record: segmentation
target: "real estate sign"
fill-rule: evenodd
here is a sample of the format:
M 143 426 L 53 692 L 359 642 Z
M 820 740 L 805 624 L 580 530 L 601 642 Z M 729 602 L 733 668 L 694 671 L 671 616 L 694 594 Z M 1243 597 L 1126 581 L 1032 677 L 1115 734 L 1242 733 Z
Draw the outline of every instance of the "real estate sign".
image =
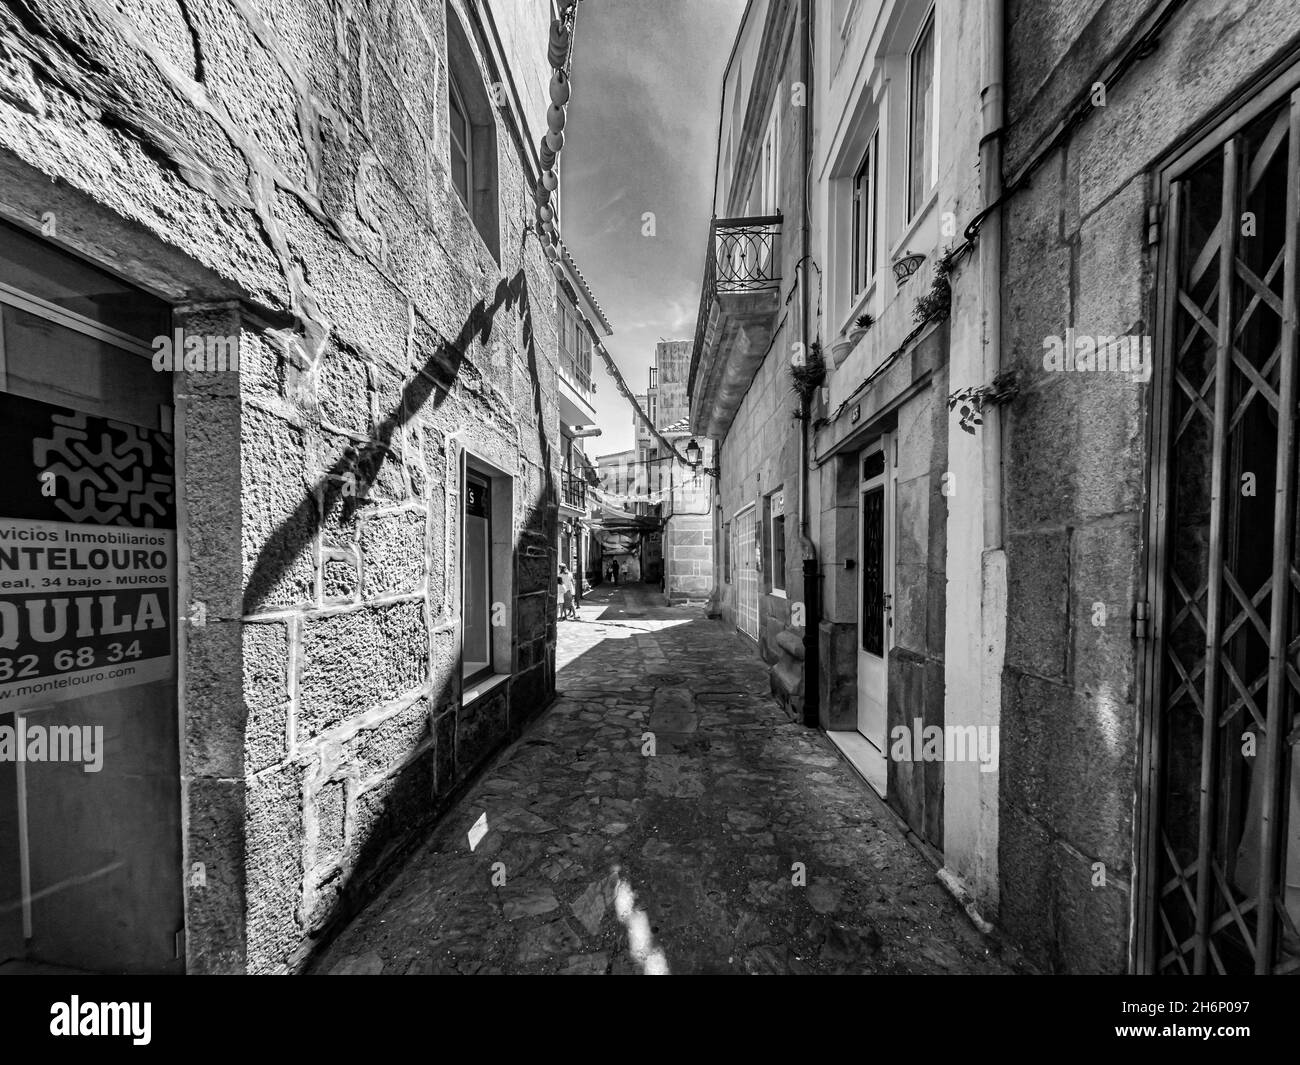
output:
M 8 457 L 7 483 L 0 509 L 0 713 L 169 678 L 175 670 L 175 520 L 172 446 L 170 434 L 6 394 L 0 394 L 0 453 Z

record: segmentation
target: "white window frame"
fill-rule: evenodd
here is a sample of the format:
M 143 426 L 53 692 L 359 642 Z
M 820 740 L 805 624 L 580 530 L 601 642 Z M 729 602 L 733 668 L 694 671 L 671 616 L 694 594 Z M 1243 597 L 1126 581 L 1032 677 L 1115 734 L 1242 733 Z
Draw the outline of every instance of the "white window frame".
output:
M 459 110 L 462 117 L 465 131 L 465 143 L 461 146 L 465 160 L 466 192 L 462 199 L 467 211 L 474 217 L 474 193 L 473 150 L 474 135 L 472 119 L 462 91 L 459 86 L 452 65 L 448 63 L 448 93 L 449 109 L 454 108 Z M 454 176 L 455 166 L 455 152 L 457 137 L 453 116 L 449 113 L 448 118 L 449 138 L 448 142 L 449 164 L 452 186 L 456 185 Z
M 458 509 L 459 539 L 457 570 L 459 581 L 457 612 L 460 634 L 462 703 L 472 701 L 508 678 L 514 669 L 511 638 L 514 622 L 514 584 L 512 558 L 512 518 L 514 507 L 514 479 L 510 474 L 471 451 L 462 449 L 460 464 L 460 493 Z M 486 483 L 488 490 L 488 623 L 487 627 L 489 660 L 472 674 L 466 674 L 464 656 L 467 571 L 467 488 L 470 478 Z M 492 612 L 496 603 L 503 605 L 505 615 L 501 626 L 492 624 Z
M 461 616 L 462 638 L 462 679 L 464 684 L 471 685 L 496 673 L 491 624 L 493 575 L 493 487 L 491 478 L 471 467 L 464 470 L 462 500 Z M 469 661 L 465 649 L 468 643 L 469 579 L 469 526 L 468 501 L 471 482 L 481 485 L 486 495 L 486 537 L 485 553 L 486 565 L 485 584 L 487 599 L 484 615 L 484 640 L 488 659 Z
M 859 163 L 851 178 L 850 195 L 852 240 L 850 258 L 851 302 L 856 304 L 875 282 L 879 259 L 880 161 L 879 126 L 867 137 L 867 144 Z M 864 213 L 861 207 L 859 193 L 861 175 L 869 167 L 869 204 Z M 866 260 L 860 273 L 860 257 Z M 862 255 L 864 241 L 866 245 L 866 255 Z
M 773 215 L 779 213 L 780 199 L 780 172 L 779 159 L 780 137 L 779 105 L 781 97 L 781 86 L 778 84 L 774 103 L 769 118 L 760 153 L 760 200 L 758 214 L 763 215 Z
M 784 496 L 784 485 L 764 496 L 763 518 L 765 539 L 767 543 L 770 570 L 766 577 L 771 586 L 766 590 L 768 594 L 781 598 L 787 598 L 786 576 L 784 564 L 781 565 L 778 573 L 777 558 L 785 559 L 785 536 L 781 536 L 782 544 L 779 553 L 777 548 L 776 521 L 781 518 L 784 527 L 786 512 Z M 776 511 L 776 502 L 780 499 L 780 512 Z
M 922 21 L 908 53 L 907 62 L 907 112 L 906 143 L 907 155 L 905 200 L 908 220 L 915 219 L 925 208 L 937 184 L 938 170 L 938 139 L 939 51 L 936 8 L 932 6 Z M 915 64 L 921 46 L 928 32 L 932 37 L 930 128 L 925 132 L 930 142 L 930 169 L 913 203 L 913 168 L 916 162 L 914 148 L 916 103 Z

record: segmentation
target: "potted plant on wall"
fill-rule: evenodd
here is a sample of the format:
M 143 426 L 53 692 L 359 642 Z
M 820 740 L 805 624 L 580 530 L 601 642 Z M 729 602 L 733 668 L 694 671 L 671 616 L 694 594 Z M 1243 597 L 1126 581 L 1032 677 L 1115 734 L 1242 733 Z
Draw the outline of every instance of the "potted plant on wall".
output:
M 841 336 L 831 347 L 832 358 L 834 366 L 838 368 L 874 323 L 874 318 L 869 314 L 865 313 L 858 316 L 854 321 L 854 325 L 846 334 Z
M 864 313 L 855 318 L 854 327 L 849 331 L 848 338 L 851 347 L 855 347 L 861 339 L 871 327 L 874 323 L 874 317 L 868 313 Z

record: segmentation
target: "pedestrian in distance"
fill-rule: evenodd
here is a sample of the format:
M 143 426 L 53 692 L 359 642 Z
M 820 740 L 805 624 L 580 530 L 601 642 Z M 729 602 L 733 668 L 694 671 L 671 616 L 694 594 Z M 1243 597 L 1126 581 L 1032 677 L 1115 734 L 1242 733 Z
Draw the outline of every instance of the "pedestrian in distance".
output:
M 611 564 L 612 584 L 617 585 L 619 576 L 620 566 L 616 558 Z
M 560 615 L 561 619 L 577 619 L 575 604 L 575 588 L 573 576 L 566 564 L 562 563 L 559 566 L 558 584 L 562 597 L 562 607 Z

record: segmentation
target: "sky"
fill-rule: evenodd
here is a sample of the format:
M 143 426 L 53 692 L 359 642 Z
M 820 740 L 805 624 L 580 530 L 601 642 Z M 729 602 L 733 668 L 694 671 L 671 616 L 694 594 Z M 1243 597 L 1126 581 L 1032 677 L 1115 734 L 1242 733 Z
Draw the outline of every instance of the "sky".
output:
M 562 237 L 615 331 L 604 342 L 635 395 L 644 392 L 657 341 L 694 338 L 712 197 L 722 78 L 746 0 L 587 0 L 579 8 L 562 167 Z M 588 441 L 588 455 L 605 455 L 633 447 L 633 409 L 617 390 L 598 356 L 593 357 L 594 404 L 602 436 Z M 642 234 L 652 213 L 653 236 Z

